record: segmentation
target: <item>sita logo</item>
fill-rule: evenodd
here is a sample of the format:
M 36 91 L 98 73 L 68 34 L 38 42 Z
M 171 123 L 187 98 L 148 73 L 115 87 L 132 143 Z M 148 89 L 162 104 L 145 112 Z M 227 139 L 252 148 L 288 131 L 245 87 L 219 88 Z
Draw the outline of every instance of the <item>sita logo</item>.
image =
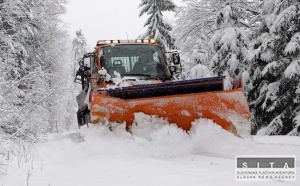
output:
M 266 181 L 276 180 L 283 181 L 296 181 L 296 156 L 236 156 L 235 179 L 238 181 L 261 181 L 265 180 Z
M 241 168 L 261 168 L 260 165 L 260 161 L 258 160 L 256 163 L 256 167 L 248 167 L 248 162 L 246 162 L 246 161 L 242 163 L 243 167 Z M 262 167 L 263 168 L 275 168 L 274 165 L 275 165 L 277 169 L 278 168 L 280 167 L 276 166 L 276 162 L 274 161 L 270 161 L 267 163 L 271 166 L 269 167 L 264 167 L 266 166 Z M 282 165 L 284 166 L 282 167 L 279 168 L 284 168 L 286 169 L 290 168 L 289 163 L 290 162 L 286 162 Z M 266 163 L 268 162 L 263 162 Z M 293 166 L 292 164 L 291 166 Z
M 283 158 L 242 158 L 237 161 L 242 161 L 242 168 L 282 168 L 286 169 L 290 168 L 294 168 L 294 159 L 288 158 L 281 159 Z M 252 163 L 255 162 L 256 164 Z

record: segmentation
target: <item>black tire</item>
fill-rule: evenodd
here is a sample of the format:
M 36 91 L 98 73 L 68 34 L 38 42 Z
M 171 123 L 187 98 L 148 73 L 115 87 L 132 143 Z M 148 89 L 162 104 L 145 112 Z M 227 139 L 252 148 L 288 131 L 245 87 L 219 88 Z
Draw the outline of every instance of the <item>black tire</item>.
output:
M 88 123 L 92 122 L 91 121 L 90 112 L 90 110 L 89 110 L 87 105 L 85 105 L 85 106 L 78 110 L 77 115 L 78 128 L 87 124 L 88 127 Z

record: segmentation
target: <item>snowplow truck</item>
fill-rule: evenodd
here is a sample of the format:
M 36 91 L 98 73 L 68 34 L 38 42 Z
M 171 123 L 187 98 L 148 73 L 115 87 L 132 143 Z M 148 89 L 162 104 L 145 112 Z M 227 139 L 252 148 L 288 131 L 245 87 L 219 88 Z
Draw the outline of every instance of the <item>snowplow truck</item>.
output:
M 178 52 L 164 52 L 154 39 L 138 39 L 136 40 L 99 40 L 93 52 L 85 54 L 79 61 L 80 67 L 76 74 L 75 80 L 82 84 L 82 90 L 77 97 L 78 107 L 77 117 L 79 127 L 91 123 L 95 124 L 106 121 L 121 123 L 126 123 L 126 129 L 129 130 L 134 121 L 134 113 L 142 112 L 148 115 L 153 115 L 167 120 L 170 124 L 174 124 L 186 131 L 191 129 L 193 121 L 200 118 L 205 118 L 213 120 L 216 124 L 238 136 L 245 134 L 250 134 L 250 125 L 249 120 L 250 114 L 248 105 L 243 90 L 239 88 L 231 90 L 224 90 L 224 76 L 195 79 L 183 80 L 174 79 L 181 71 L 181 67 L 180 58 Z

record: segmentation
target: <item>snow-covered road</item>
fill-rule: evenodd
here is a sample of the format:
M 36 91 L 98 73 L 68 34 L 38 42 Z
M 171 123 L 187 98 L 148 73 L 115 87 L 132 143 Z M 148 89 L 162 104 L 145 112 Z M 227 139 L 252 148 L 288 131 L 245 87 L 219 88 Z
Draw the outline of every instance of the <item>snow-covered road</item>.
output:
M 0 175 L 0 186 L 16 186 L 20 185 L 41 186 L 74 186 L 123 185 L 137 186 L 144 185 L 196 185 L 263 185 L 300 185 L 300 138 L 289 136 L 254 136 L 244 139 L 237 137 L 215 125 L 211 121 L 203 119 L 196 121 L 195 125 L 189 135 L 179 129 L 174 125 L 165 125 L 158 119 L 145 116 L 143 124 L 132 128 L 132 135 L 124 130 L 124 126 L 120 125 L 114 128 L 113 132 L 104 126 L 94 126 L 80 129 L 81 139 L 78 134 L 66 134 L 50 135 L 47 141 L 36 146 L 33 158 L 26 163 L 22 163 L 19 169 L 16 161 L 8 170 L 7 175 Z M 267 181 L 263 182 L 253 181 L 235 181 L 235 155 L 295 155 L 297 159 L 297 181 L 282 182 L 278 181 Z

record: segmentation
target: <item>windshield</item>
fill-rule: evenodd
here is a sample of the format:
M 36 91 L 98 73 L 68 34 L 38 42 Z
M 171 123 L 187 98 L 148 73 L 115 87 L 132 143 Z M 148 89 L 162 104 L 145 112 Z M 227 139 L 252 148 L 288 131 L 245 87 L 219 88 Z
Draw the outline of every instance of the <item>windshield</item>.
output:
M 170 78 L 170 74 L 167 68 L 166 64 L 163 60 L 161 51 L 158 46 L 148 45 L 131 45 L 125 44 L 127 45 L 122 45 L 110 46 L 104 47 L 102 53 L 103 51 L 104 66 L 108 71 L 109 75 L 115 76 L 119 73 L 122 77 L 127 76 L 142 76 L 150 78 L 168 79 Z

